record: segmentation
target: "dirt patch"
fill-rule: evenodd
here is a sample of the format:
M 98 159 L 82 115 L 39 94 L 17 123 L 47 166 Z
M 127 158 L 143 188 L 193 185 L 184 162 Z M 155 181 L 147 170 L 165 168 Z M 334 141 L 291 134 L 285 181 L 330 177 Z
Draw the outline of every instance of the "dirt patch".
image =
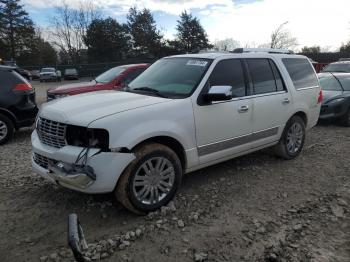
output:
M 30 164 L 30 130 L 21 131 L 12 142 L 2 147 L 0 153 L 0 236 L 0 261 L 65 261 L 73 261 L 66 244 L 67 215 L 72 212 L 77 212 L 83 225 L 90 246 L 87 256 L 94 260 L 102 259 L 109 261 L 350 261 L 350 165 L 348 157 L 350 153 L 350 129 L 333 126 L 319 126 L 309 131 L 303 153 L 297 159 L 289 161 L 278 159 L 266 152 L 258 152 L 198 171 L 185 177 L 180 192 L 168 207 L 144 217 L 136 216 L 116 206 L 109 195 L 91 196 L 74 192 L 49 184 L 31 171 Z

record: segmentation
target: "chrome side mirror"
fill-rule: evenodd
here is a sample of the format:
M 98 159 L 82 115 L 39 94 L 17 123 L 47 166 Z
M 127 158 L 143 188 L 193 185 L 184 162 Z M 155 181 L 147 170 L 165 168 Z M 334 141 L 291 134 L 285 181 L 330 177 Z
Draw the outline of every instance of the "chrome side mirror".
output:
M 209 89 L 208 93 L 203 95 L 205 100 L 208 102 L 217 101 L 224 101 L 232 99 L 232 86 L 213 86 Z

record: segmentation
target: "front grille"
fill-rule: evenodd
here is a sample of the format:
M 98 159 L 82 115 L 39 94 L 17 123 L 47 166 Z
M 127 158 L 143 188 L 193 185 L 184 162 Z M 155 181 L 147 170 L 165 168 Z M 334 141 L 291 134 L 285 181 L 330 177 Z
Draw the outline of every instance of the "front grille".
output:
M 37 129 L 38 135 L 42 143 L 53 147 L 60 148 L 64 147 L 66 145 L 65 136 L 66 128 L 66 124 L 61 123 L 43 118 L 39 118 L 37 124 Z
M 35 163 L 42 167 L 46 169 L 48 169 L 48 165 L 49 159 L 47 157 L 40 155 L 36 153 L 34 153 L 33 158 Z
M 55 99 L 55 94 L 47 93 L 47 101 L 51 101 Z

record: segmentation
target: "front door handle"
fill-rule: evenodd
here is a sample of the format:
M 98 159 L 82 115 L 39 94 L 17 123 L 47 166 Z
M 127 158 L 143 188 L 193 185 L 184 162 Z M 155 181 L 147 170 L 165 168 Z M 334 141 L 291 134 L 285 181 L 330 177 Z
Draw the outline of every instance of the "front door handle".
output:
M 241 113 L 247 112 L 249 110 L 249 106 L 245 105 L 240 107 L 239 106 L 238 112 Z
M 282 100 L 282 104 L 289 104 L 290 102 L 289 98 L 285 98 Z

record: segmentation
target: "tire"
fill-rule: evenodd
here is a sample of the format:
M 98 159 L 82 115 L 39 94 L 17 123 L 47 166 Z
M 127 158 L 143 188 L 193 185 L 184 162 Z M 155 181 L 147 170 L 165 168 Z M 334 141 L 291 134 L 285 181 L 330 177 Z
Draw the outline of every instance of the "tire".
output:
M 280 140 L 278 144 L 274 147 L 274 151 L 276 155 L 284 159 L 288 160 L 293 159 L 299 155 L 303 148 L 305 140 L 305 123 L 301 117 L 297 116 L 293 116 L 287 123 L 283 132 Z
M 4 144 L 10 140 L 13 136 L 14 132 L 14 125 L 12 121 L 7 117 L 4 115 L 0 114 L 0 145 Z
M 117 199 L 128 210 L 137 214 L 144 214 L 158 209 L 162 206 L 165 205 L 173 198 L 181 184 L 182 176 L 182 168 L 181 163 L 176 153 L 166 146 L 155 143 L 148 143 L 140 146 L 135 149 L 134 152 L 136 159 L 131 162 L 120 177 L 114 192 Z M 160 179 L 159 174 L 155 173 L 150 175 L 146 173 L 146 169 L 151 172 L 150 164 L 154 168 L 160 167 L 160 172 L 163 171 L 169 170 L 164 176 L 170 177 L 168 178 Z M 169 186 L 166 191 L 165 184 Z M 154 196 L 153 201 L 151 201 L 152 195 Z M 149 187 L 154 188 L 149 191 Z M 158 200 L 157 196 L 156 192 L 158 192 Z
M 350 127 L 350 106 L 348 110 L 340 120 L 340 122 L 343 126 L 348 127 Z

